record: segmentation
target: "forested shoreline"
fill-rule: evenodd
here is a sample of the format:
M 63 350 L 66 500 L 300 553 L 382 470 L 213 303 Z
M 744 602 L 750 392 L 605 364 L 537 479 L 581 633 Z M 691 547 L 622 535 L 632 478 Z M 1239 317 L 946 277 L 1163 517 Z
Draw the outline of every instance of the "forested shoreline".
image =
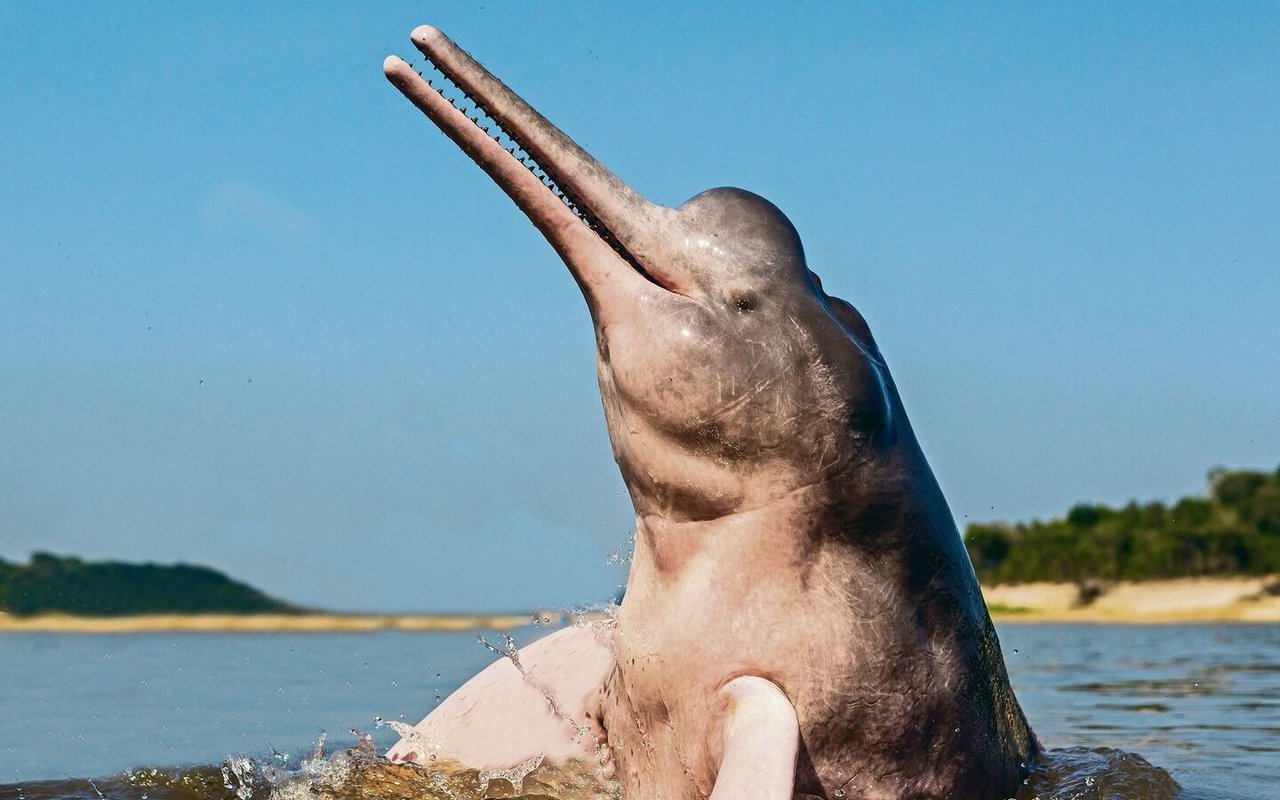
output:
M 1135 581 L 1204 576 L 1280 574 L 1280 469 L 1274 472 L 1216 470 L 1209 472 L 1207 496 L 1186 496 L 1171 504 L 1133 501 L 1121 508 L 1082 503 L 1071 508 L 1064 518 L 1024 523 L 970 523 L 965 534 L 965 544 L 981 583 Z
M 93 617 L 151 614 L 210 614 L 299 613 L 303 610 L 274 599 L 213 569 L 185 564 L 166 565 L 113 562 L 87 562 L 77 558 L 35 552 L 26 565 L 0 561 L 0 611 L 17 616 L 57 613 Z
M 1218 470 L 1209 473 L 1207 496 L 1186 496 L 1172 503 L 1133 501 L 1121 508 L 1083 503 L 1072 507 L 1063 518 L 1023 523 L 987 522 L 968 525 L 964 542 L 980 581 L 987 585 L 1036 582 L 1111 582 L 1280 573 L 1280 468 L 1274 472 Z M 25 565 L 0 560 L 0 610 L 16 617 L 55 613 L 91 617 L 155 614 L 293 614 L 306 612 L 210 568 L 185 564 L 167 565 L 84 561 L 78 558 L 36 552 Z

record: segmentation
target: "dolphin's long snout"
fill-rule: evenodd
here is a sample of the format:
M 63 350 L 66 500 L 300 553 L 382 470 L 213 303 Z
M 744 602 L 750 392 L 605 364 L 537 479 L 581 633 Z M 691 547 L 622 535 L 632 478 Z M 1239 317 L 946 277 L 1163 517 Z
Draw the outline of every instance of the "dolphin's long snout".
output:
M 410 39 L 435 68 L 460 89 L 542 170 L 566 198 L 562 201 L 525 162 L 500 144 L 497 137 L 481 128 L 403 60 L 393 56 L 384 61 L 384 71 L 391 82 L 465 152 L 511 197 L 558 251 L 590 299 L 594 288 L 612 281 L 643 276 L 667 286 L 679 282 L 653 272 L 652 265 L 664 261 L 658 252 L 661 237 L 654 234 L 668 222 L 673 210 L 649 202 L 624 183 L 441 32 L 427 24 L 414 29 Z

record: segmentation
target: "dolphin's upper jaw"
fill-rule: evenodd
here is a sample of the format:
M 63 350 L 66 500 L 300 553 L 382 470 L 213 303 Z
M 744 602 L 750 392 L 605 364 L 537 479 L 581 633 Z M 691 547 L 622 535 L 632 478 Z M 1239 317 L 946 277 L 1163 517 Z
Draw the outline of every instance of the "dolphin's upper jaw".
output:
M 680 294 L 679 280 L 654 268 L 652 256 L 635 249 L 652 242 L 674 211 L 648 202 L 631 190 L 439 31 L 422 25 L 410 37 L 434 72 L 428 79 L 395 55 L 383 62 L 386 76 L 395 85 L 500 186 L 552 244 L 581 285 L 594 313 L 600 309 L 602 286 L 615 296 L 636 295 L 640 288 L 626 274 L 673 294 Z
M 584 201 L 562 187 L 563 178 L 558 176 L 557 166 L 550 160 L 546 165 L 540 164 L 517 133 L 505 129 L 499 121 L 490 115 L 483 99 L 471 96 L 439 65 L 426 55 L 425 68 L 434 71 L 434 78 L 426 81 L 469 122 L 505 149 L 509 155 L 542 183 L 548 191 L 616 253 L 630 267 L 655 285 L 662 285 L 661 281 L 655 279 L 594 215 Z

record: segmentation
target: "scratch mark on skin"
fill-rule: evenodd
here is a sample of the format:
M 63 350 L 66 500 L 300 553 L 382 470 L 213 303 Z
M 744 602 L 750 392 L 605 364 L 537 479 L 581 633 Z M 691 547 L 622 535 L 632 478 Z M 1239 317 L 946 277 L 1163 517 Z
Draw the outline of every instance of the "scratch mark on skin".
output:
M 738 395 L 733 399 L 716 408 L 711 410 L 709 414 L 699 418 L 699 422 L 704 424 L 715 420 L 722 419 L 763 393 L 777 382 L 778 378 L 768 378 L 760 381 L 750 390 Z
M 552 714 L 566 723 L 574 730 L 576 736 L 587 737 L 598 747 L 601 743 L 599 738 L 591 729 L 577 721 L 573 716 L 565 712 L 554 691 L 544 683 L 528 673 L 520 660 L 518 650 L 512 637 L 507 634 L 502 634 L 506 649 L 500 649 L 491 643 L 481 635 L 476 635 L 476 639 L 485 647 L 495 654 L 509 660 L 525 681 L 543 696 Z

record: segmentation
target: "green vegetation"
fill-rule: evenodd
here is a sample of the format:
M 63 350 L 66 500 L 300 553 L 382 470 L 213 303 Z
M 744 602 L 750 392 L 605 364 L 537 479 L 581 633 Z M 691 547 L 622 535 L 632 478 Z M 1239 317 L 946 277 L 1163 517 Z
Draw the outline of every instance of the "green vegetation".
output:
M 1025 606 L 1013 606 L 1003 603 L 993 602 L 987 604 L 988 612 L 993 615 L 1011 615 L 1028 614 L 1033 610 Z
M 1122 509 L 1083 504 L 1072 507 L 1064 519 L 1013 524 L 998 523 L 970 524 L 965 535 L 965 543 L 979 579 L 987 584 L 1039 581 L 1069 582 L 1160 579 L 1196 576 L 1248 574 L 1258 575 L 1280 572 L 1280 469 L 1272 473 L 1216 470 L 1208 474 L 1209 497 L 1185 497 L 1172 504 L 1131 502 Z
M 271 598 L 212 569 L 182 564 L 169 566 L 112 562 L 91 563 L 75 558 L 36 553 L 25 566 L 0 560 L 0 610 L 19 616 L 53 613 L 103 617 L 108 616 L 167 613 L 182 614 L 215 613 L 298 613 L 302 610 Z

